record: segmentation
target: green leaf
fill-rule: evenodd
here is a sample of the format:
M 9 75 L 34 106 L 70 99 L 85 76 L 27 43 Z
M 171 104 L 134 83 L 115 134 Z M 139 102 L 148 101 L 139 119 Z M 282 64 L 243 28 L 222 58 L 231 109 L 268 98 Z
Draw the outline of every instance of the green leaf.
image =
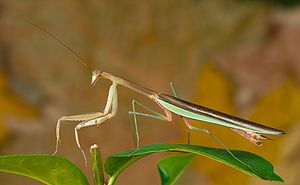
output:
M 140 147 L 138 151 L 134 149 L 123 151 L 117 154 L 115 154 L 107 158 L 105 162 L 105 170 L 110 177 L 108 184 L 113 184 L 120 173 L 129 166 L 136 161 L 148 155 L 153 153 L 164 152 L 168 151 L 171 152 L 181 152 L 192 153 L 210 158 L 223 163 L 239 170 L 252 176 L 258 177 L 265 180 L 271 180 L 275 181 L 284 182 L 279 176 L 274 173 L 273 168 L 270 162 L 261 157 L 251 153 L 245 151 L 231 150 L 232 153 L 240 160 L 247 164 L 247 165 L 242 164 L 234 158 L 224 149 L 213 148 L 198 146 L 179 144 L 154 144 Z
M 27 155 L 18 155 L 0 156 L 0 171 L 17 174 L 25 176 L 32 178 L 49 185 L 88 185 L 88 182 L 86 178 L 79 168 L 69 161 L 63 158 L 57 156 L 37 154 L 35 155 Z
M 188 154 L 184 155 L 176 155 L 168 156 L 158 161 L 158 168 L 161 179 L 162 185 L 173 185 L 178 179 L 182 174 L 190 163 L 191 163 L 192 159 L 197 155 L 194 154 Z

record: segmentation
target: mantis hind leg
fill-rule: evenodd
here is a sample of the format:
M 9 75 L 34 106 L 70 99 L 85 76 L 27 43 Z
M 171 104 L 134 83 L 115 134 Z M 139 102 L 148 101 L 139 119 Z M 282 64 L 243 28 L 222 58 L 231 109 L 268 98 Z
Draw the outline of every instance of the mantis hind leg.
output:
M 170 86 L 174 96 L 177 98 L 178 97 L 173 84 L 174 83 L 170 82 Z M 190 131 L 192 130 L 187 127 L 188 129 L 187 128 L 188 136 L 187 137 L 188 141 L 187 139 L 188 146 L 190 143 L 191 138 L 190 140 L 191 137 L 191 133 L 190 135 L 191 132 Z M 179 117 L 183 118 L 185 117 L 181 116 Z
M 252 167 L 241 160 L 232 153 L 219 139 L 208 130 L 192 126 L 189 122 L 189 119 L 185 117 L 183 117 L 183 119 L 186 125 L 189 130 L 190 133 L 190 130 L 195 130 L 200 132 L 205 133 L 209 135 L 220 145 L 236 160 L 247 167 L 256 174 L 258 173 L 252 168 Z
M 165 113 L 165 115 L 162 114 L 156 111 L 137 101 L 133 99 L 132 102 L 132 111 L 129 111 L 128 113 L 129 115 L 130 125 L 134 140 L 135 149 L 132 153 L 132 155 L 138 151 L 140 143 L 140 139 L 139 134 L 137 120 L 136 116 L 138 115 L 141 116 L 148 117 L 161 120 L 170 121 L 172 120 L 171 113 L 168 111 L 164 109 Z M 138 105 L 142 108 L 151 113 L 151 114 L 148 113 L 136 112 L 136 105 Z M 132 118 L 133 116 L 133 120 L 132 122 Z M 132 123 L 133 121 L 133 125 Z
M 169 83 L 174 96 L 177 98 L 177 94 L 174 87 L 173 82 L 171 82 Z

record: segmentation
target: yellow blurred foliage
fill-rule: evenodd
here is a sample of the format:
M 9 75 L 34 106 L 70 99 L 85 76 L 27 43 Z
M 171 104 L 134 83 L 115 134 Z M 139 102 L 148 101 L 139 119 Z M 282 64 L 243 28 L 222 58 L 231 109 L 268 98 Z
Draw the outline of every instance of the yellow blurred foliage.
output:
M 38 114 L 34 107 L 31 106 L 27 104 L 18 97 L 14 95 L 14 93 L 10 91 L 7 84 L 7 80 L 6 76 L 2 73 L 0 73 L 0 124 L 0 143 L 4 143 L 2 142 L 7 138 L 8 134 L 7 130 L 5 126 L 5 116 L 9 115 L 9 114 L 17 116 L 27 117 L 34 117 Z
M 300 87 L 292 80 L 288 80 L 257 100 L 253 109 L 253 113 L 250 119 L 257 122 L 276 128 L 286 130 L 288 126 L 300 118 Z M 233 99 L 234 91 L 232 83 L 229 77 L 209 62 L 206 62 L 202 67 L 197 80 L 196 89 L 196 95 L 195 102 L 202 105 L 224 112 L 236 115 L 236 108 Z M 261 156 L 265 158 L 274 164 L 277 159 L 277 154 L 281 143 L 280 139 L 284 139 L 284 136 L 273 137 L 275 141 L 266 141 L 262 147 L 258 147 L 250 143 L 245 139 L 236 134 L 229 129 L 222 127 L 206 123 L 193 122 L 191 123 L 193 124 L 209 130 L 221 140 L 228 148 L 233 149 L 246 150 Z M 250 178 L 250 176 L 222 164 L 206 158 L 196 158 L 195 167 L 197 168 L 208 176 L 210 184 L 214 185 L 229 184 L 245 184 Z M 199 133 L 192 133 L 192 144 L 203 145 L 222 148 L 209 136 Z M 186 132 L 186 128 L 182 131 Z
M 202 66 L 200 73 L 199 71 L 199 75 L 200 74 L 197 80 L 196 81 L 196 96 L 195 101 L 202 104 L 203 105 L 213 107 L 217 109 L 225 111 L 229 113 L 234 113 L 235 109 L 232 103 L 233 89 L 227 76 L 220 71 L 214 66 L 211 63 L 207 62 Z
M 258 101 L 254 109 L 251 119 L 258 121 L 256 122 L 268 123 L 274 127 L 287 128 L 287 125 L 296 121 L 300 119 L 300 89 L 298 84 L 292 79 L 288 79 L 283 83 L 266 95 L 259 100 Z

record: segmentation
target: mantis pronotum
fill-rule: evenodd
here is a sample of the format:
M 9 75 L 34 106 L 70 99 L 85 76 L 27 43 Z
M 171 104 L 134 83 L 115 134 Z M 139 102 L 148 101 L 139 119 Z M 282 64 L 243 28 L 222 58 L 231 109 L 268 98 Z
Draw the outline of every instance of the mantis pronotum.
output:
M 133 82 L 106 72 L 98 70 L 93 70 L 85 63 L 81 57 L 80 57 L 60 40 L 44 29 L 39 26 L 29 22 L 32 25 L 36 27 L 56 40 L 69 52 L 79 60 L 90 72 L 92 77 L 90 84 L 94 86 L 99 79 L 105 79 L 109 80 L 113 83 L 110 87 L 106 104 L 103 112 L 99 112 L 88 114 L 84 114 L 69 116 L 63 116 L 58 120 L 56 128 L 56 146 L 54 154 L 57 154 L 58 146 L 60 139 L 60 126 L 62 121 L 81 121 L 75 128 L 75 134 L 76 142 L 84 157 L 85 163 L 86 165 L 86 157 L 79 140 L 78 131 L 82 128 L 98 125 L 115 116 L 117 112 L 118 104 L 118 98 L 117 89 L 118 85 L 122 86 L 141 94 L 149 98 L 163 110 L 164 114 L 158 112 L 135 100 L 132 101 L 132 111 L 129 111 L 129 115 L 133 117 L 134 129 L 134 141 L 137 152 L 140 144 L 136 115 L 144 116 L 167 121 L 172 121 L 172 114 L 178 115 L 183 119 L 188 131 L 188 145 L 190 142 L 190 131 L 194 130 L 208 134 L 218 143 L 234 158 L 254 171 L 251 167 L 233 155 L 221 141 L 209 131 L 204 129 L 192 126 L 189 122 L 190 119 L 202 121 L 224 126 L 231 129 L 247 139 L 251 142 L 257 145 L 262 145 L 261 139 L 269 139 L 261 134 L 278 135 L 284 134 L 284 131 L 269 127 L 243 119 L 205 107 L 183 100 L 177 97 L 176 93 L 172 84 L 170 83 L 174 96 L 160 93 L 137 84 Z M 137 105 L 149 112 L 149 113 L 135 112 L 136 105 Z M 130 123 L 132 124 L 131 117 L 130 118 Z

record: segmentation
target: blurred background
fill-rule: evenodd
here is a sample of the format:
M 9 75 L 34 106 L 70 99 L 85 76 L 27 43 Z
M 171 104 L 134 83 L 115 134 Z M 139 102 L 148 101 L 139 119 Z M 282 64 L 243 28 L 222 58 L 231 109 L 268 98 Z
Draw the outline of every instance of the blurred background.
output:
M 229 129 L 200 122 L 191 122 L 197 126 L 208 129 L 214 134 L 229 148 L 249 151 L 257 154 L 272 162 L 277 173 L 285 180 L 285 184 L 299 184 L 297 178 L 300 174 L 300 50 L 300 8 L 297 0 L 268 0 L 264 1 L 230 0 L 138 1 L 73 1 L 69 0 L 57 1 L 18 1 L 2 0 L 0 4 L 0 149 L 1 155 L 12 154 L 53 153 L 55 146 L 55 128 L 57 120 L 62 116 L 103 110 L 106 100 L 110 81 L 100 80 L 95 88 L 90 86 L 90 75 L 87 70 L 60 46 L 55 40 L 23 21 L 28 20 L 41 26 L 61 39 L 88 63 L 94 69 L 99 69 L 131 80 L 159 92 L 170 93 L 169 81 L 173 82 L 179 96 L 184 99 L 286 131 L 287 135 L 274 137 L 272 141 L 266 141 L 262 147 L 255 146 Z M 128 115 L 133 97 L 153 108 L 158 107 L 144 97 L 119 86 L 119 109 L 116 117 L 99 126 L 80 130 L 80 139 L 87 154 L 91 145 L 95 143 L 101 147 L 103 158 L 118 151 L 133 148 L 133 141 L 130 131 Z M 197 157 L 178 182 L 183 185 L 260 184 L 279 184 L 258 179 L 219 163 L 202 157 Z M 142 144 L 161 143 L 186 143 L 186 129 L 181 119 L 175 116 L 172 124 L 147 118 L 138 118 Z M 162 154 L 149 156 L 130 167 L 120 176 L 117 184 L 138 184 L 151 185 L 161 183 L 155 164 Z M 74 140 L 74 127 L 76 123 L 64 122 L 61 130 L 62 142 L 59 146 L 58 155 L 69 159 L 81 168 L 91 181 L 91 169 L 84 167 L 83 158 Z M 40 184 L 33 180 L 23 177 L 4 173 L 0 173 L 1 184 Z M 219 147 L 209 136 L 199 133 L 192 133 L 192 144 Z

